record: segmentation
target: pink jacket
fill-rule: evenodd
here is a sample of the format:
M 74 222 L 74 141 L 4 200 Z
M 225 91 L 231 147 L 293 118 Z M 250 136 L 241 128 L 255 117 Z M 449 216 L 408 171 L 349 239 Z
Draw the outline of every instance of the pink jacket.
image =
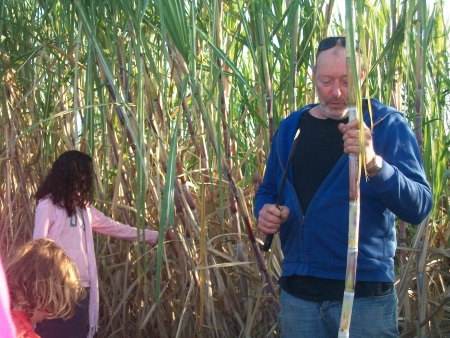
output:
M 5 338 L 16 338 L 16 333 L 11 316 L 10 309 L 9 294 L 7 285 L 1 260 L 0 261 L 0 337 Z
M 65 209 L 59 207 L 53 204 L 50 198 L 46 198 L 39 201 L 36 211 L 35 218 L 35 226 L 33 235 L 33 239 L 48 237 L 52 239 L 61 246 L 75 263 L 79 271 L 81 285 L 90 288 L 89 321 L 90 325 L 90 331 L 88 337 L 93 337 L 98 328 L 99 299 L 98 298 L 98 282 L 95 252 L 92 231 L 118 238 L 134 241 L 137 239 L 137 229 L 128 225 L 117 222 L 108 217 L 91 205 L 84 209 L 77 209 L 76 215 L 69 217 Z M 155 231 L 145 229 L 145 241 L 153 245 L 157 243 L 158 233 Z

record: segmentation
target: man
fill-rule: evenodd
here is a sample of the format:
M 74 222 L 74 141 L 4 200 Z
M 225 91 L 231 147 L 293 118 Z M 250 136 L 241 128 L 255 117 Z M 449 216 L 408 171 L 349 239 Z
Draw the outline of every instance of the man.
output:
M 305 106 L 282 121 L 273 141 L 263 182 L 256 195 L 255 214 L 258 219 L 258 229 L 265 234 L 279 233 L 284 257 L 282 268 L 279 323 L 282 337 L 336 337 L 338 333 L 344 288 L 348 238 L 349 192 L 348 153 L 359 154 L 359 121 L 348 122 L 348 99 L 345 37 L 330 37 L 320 42 L 313 72 L 313 79 L 320 103 Z M 362 177 L 360 189 L 360 232 L 355 294 L 349 337 L 397 337 L 397 300 L 395 292 L 394 256 L 396 248 L 395 215 L 409 223 L 420 224 L 426 217 L 432 208 L 432 196 L 424 172 L 416 140 L 402 113 L 373 99 L 369 102 L 363 100 L 365 124 L 370 126 L 369 103 L 372 108 L 373 131 L 365 125 L 365 163 L 369 179 Z M 287 182 L 279 192 L 284 170 L 288 170 Z M 294 152 L 291 166 L 285 168 L 291 148 Z M 294 138 L 298 130 L 297 144 L 293 148 Z M 279 196 L 279 208 L 275 204 Z

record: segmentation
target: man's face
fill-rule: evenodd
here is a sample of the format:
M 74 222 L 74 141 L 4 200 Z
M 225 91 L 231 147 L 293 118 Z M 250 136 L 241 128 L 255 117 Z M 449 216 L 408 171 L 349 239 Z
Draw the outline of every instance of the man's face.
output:
M 320 112 L 323 118 L 329 118 L 339 120 L 347 117 L 348 111 L 348 98 L 346 52 L 345 47 L 338 45 L 334 47 L 320 52 L 317 58 L 316 65 L 314 72 L 314 82 L 317 90 Z

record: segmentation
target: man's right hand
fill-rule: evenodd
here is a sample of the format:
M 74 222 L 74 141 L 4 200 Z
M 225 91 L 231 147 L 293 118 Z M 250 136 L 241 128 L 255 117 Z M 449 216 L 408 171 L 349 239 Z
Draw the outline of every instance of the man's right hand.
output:
M 258 230 L 266 234 L 274 234 L 278 232 L 282 223 L 286 221 L 289 215 L 289 208 L 285 206 L 279 206 L 279 208 L 274 204 L 265 204 L 259 213 L 258 222 Z

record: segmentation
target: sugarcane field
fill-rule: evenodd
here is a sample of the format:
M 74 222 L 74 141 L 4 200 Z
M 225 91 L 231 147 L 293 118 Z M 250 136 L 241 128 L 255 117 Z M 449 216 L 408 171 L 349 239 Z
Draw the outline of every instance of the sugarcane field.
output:
M 89 338 L 256 338 L 299 337 L 281 329 L 281 294 L 290 272 L 334 280 L 335 251 L 347 265 L 338 273 L 342 280 L 340 327 L 332 337 L 368 337 L 351 330 L 358 320 L 353 305 L 358 300 L 359 276 L 373 276 L 371 255 L 394 266 L 375 282 L 392 286 L 395 303 L 397 337 L 442 338 L 450 335 L 450 0 L 375 1 L 341 0 L 277 0 L 159 1 L 3 0 L 0 9 L 0 95 L 1 109 L 0 150 L 0 257 L 8 283 L 9 264 L 25 244 L 44 236 L 60 244 L 78 269 L 74 284 L 84 302 Z M 346 54 L 345 100 L 332 103 L 346 105 L 348 124 L 358 119 L 357 156 L 349 151 L 348 129 L 341 127 L 338 161 L 345 157 L 345 196 L 322 193 L 323 198 L 345 204 L 346 211 L 314 208 L 312 193 L 306 218 L 301 210 L 302 200 L 288 198 L 288 192 L 300 192 L 309 181 L 300 186 L 294 180 L 306 134 L 302 128 L 290 128 L 288 117 L 306 107 L 322 109 L 325 100 L 320 89 L 330 85 L 320 77 L 319 56 L 343 46 Z M 400 139 L 378 146 L 376 109 L 379 102 L 398 113 L 407 130 L 396 121 L 383 140 Z M 403 183 L 397 185 L 387 177 L 383 186 L 373 188 L 382 195 L 387 188 L 397 191 L 399 210 L 389 198 L 366 197 L 373 176 L 387 171 Z M 372 207 L 392 226 L 380 245 L 367 239 L 365 220 L 376 222 Z M 308 241 L 308 229 L 286 231 L 313 218 L 334 225 L 330 230 L 317 232 L 317 241 Z M 35 322 L 35 316 L 25 311 L 37 337 L 48 337 L 38 329 L 54 319 L 38 300 L 35 308 L 48 316 Z M 263 204 L 271 204 L 278 228 L 269 233 L 262 230 Z M 2 298 L 9 310 L 23 309 L 11 283 Z M 75 171 L 68 166 L 56 167 L 67 154 L 85 162 Z M 64 234 L 54 227 L 63 217 L 81 237 Z M 319 150 L 309 175 L 324 172 Z M 0 328 L 0 338 L 20 337 L 18 326 L 13 324 L 11 337 Z M 301 250 L 311 250 L 303 263 L 291 262 Z M 405 160 L 404 167 L 396 167 L 396 156 L 410 156 L 416 161 Z M 296 212 L 290 203 L 298 203 L 301 222 L 293 219 Z M 301 327 L 307 319 L 301 311 L 295 317 Z M 328 269 L 311 267 L 318 261 L 330 264 Z M 293 130 L 286 143 L 277 141 L 287 135 L 284 130 Z M 326 182 L 333 187 L 341 187 L 336 178 Z M 374 314 L 373 323 L 383 327 L 382 320 Z M 345 239 L 345 248 L 330 244 Z M 340 65 L 337 55 L 329 68 Z M 70 250 L 82 250 L 77 257 L 72 256 Z M 306 243 L 294 244 L 295 235 Z M 344 218 L 346 226 L 336 225 Z

